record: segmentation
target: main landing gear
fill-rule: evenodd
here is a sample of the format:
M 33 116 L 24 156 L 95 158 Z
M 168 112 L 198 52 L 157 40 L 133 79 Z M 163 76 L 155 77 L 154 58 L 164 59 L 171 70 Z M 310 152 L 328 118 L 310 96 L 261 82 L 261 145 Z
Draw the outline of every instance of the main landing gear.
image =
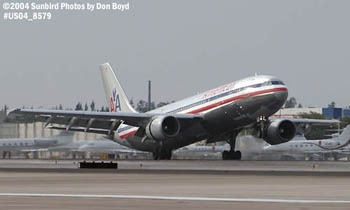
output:
M 172 150 L 170 149 L 166 149 L 161 146 L 160 146 L 155 150 L 157 151 L 153 152 L 153 159 L 156 160 L 171 160 L 172 154 Z
M 8 156 L 8 159 L 11 159 L 11 152 L 9 151 L 3 151 L 3 159 L 6 159 L 6 156 Z
M 230 149 L 228 152 L 227 150 L 223 151 L 222 155 L 222 159 L 225 160 L 241 160 L 241 158 L 242 156 L 240 151 L 235 151 L 236 138 L 239 132 L 235 132 L 230 135 L 228 140 L 227 141 L 228 144 L 230 144 Z

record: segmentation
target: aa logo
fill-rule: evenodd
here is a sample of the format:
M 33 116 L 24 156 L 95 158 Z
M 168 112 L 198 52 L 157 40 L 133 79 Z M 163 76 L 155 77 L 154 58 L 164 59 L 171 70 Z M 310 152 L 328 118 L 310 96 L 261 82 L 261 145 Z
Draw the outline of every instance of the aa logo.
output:
M 112 96 L 110 98 L 110 111 L 112 112 L 121 111 L 121 106 L 119 97 L 119 93 L 118 95 L 115 88 L 112 93 Z

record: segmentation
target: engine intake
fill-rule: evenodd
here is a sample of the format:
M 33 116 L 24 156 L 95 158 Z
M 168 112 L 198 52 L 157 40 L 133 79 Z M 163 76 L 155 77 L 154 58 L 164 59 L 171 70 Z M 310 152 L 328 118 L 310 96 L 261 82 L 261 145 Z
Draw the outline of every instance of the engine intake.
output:
M 157 140 L 162 140 L 170 138 L 177 136 L 180 130 L 180 125 L 178 119 L 173 116 L 160 116 L 155 118 L 150 122 L 148 124 L 146 127 L 146 134 L 148 138 L 151 138 Z
M 268 143 L 272 145 L 274 145 L 284 143 L 289 141 L 293 139 L 296 133 L 296 127 L 292 121 L 284 119 L 285 120 L 276 120 L 269 124 L 265 131 L 265 133 L 264 140 Z

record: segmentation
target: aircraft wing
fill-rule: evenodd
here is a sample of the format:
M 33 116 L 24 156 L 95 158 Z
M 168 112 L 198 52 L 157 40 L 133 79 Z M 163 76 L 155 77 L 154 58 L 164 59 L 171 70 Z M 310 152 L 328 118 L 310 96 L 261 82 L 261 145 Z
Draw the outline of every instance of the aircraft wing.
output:
M 327 125 L 339 123 L 341 122 L 338 120 L 333 120 L 317 119 L 313 119 L 295 118 L 272 118 L 272 122 L 274 120 L 281 119 L 285 119 L 290 121 L 294 123 L 296 126 L 298 132 L 303 133 L 305 134 L 310 132 L 311 131 L 311 127 L 315 125 Z
M 125 124 L 138 127 L 145 128 L 150 121 L 155 117 L 167 114 L 147 113 L 104 112 L 75 111 L 57 110 L 26 109 L 15 109 L 9 112 L 9 116 L 33 116 L 39 121 L 45 122 L 45 126 L 51 124 L 55 124 L 66 125 L 66 127 L 60 127 L 50 126 L 50 128 L 63 130 L 63 129 L 75 131 L 83 131 L 87 132 L 105 134 L 109 134 L 117 129 L 121 123 L 125 123 Z M 183 128 L 188 127 L 185 125 L 189 125 L 197 123 L 203 119 L 202 115 L 194 114 L 169 114 L 177 119 Z
M 338 120 L 331 120 L 315 119 L 306 119 L 290 118 L 286 118 L 289 120 L 297 124 L 307 124 L 316 125 L 333 124 L 341 122 Z
M 338 120 L 333 120 L 315 119 L 309 119 L 295 118 L 289 119 L 288 117 L 288 120 L 292 121 L 296 126 L 298 131 L 305 134 L 309 133 L 311 131 L 311 127 L 317 125 L 327 125 L 339 123 L 341 122 Z

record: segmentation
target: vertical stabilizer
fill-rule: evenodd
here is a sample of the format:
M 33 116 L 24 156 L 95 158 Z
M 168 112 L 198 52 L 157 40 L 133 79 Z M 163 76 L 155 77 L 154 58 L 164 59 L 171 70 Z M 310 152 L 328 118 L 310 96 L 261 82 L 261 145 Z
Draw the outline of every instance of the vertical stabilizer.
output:
M 100 67 L 105 92 L 107 101 L 107 104 L 109 104 L 110 111 L 113 112 L 136 112 L 130 104 L 127 97 L 118 80 L 109 63 L 104 63 L 106 64 L 101 64 Z
M 344 128 L 341 134 L 338 138 L 338 140 L 342 141 L 346 141 L 350 140 L 350 125 L 346 125 L 348 126 Z

